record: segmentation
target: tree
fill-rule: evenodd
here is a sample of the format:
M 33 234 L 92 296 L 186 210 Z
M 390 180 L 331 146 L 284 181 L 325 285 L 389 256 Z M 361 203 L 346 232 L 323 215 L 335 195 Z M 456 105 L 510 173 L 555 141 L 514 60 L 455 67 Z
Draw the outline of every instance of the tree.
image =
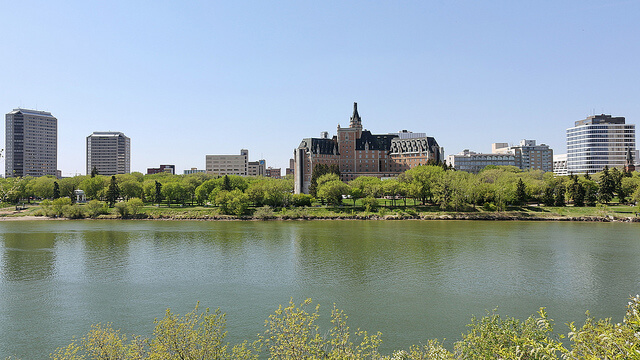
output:
M 59 185 L 57 181 L 54 181 L 53 184 L 53 195 L 52 197 L 54 200 L 60 198 L 60 189 Z
M 120 196 L 120 191 L 118 186 L 116 177 L 112 175 L 110 183 L 107 189 L 106 198 L 107 201 L 109 205 L 109 207 L 113 207 L 115 203 Z
M 96 166 L 95 165 L 92 169 L 90 177 L 93 178 L 98 175 L 99 175 L 99 174 L 98 170 Z
M 602 203 L 608 204 L 614 196 L 615 186 L 615 180 L 609 171 L 608 166 L 605 165 L 603 170 L 600 175 L 599 187 L 598 200 Z
M 132 216 L 135 217 L 140 213 L 140 208 L 141 210 L 144 205 L 144 204 L 142 200 L 138 198 L 132 198 L 127 201 L 127 205 Z
M 316 164 L 313 168 L 312 172 L 312 176 L 310 181 L 309 192 L 313 197 L 317 197 L 317 189 L 318 187 L 317 180 L 322 176 L 329 173 L 336 174 L 339 178 L 340 174 L 338 165 L 334 164 L 329 165 L 325 164 Z
M 349 188 L 346 184 L 341 181 L 336 179 L 325 181 L 320 181 L 326 179 L 331 179 L 332 176 L 337 177 L 337 175 L 333 174 L 325 174 L 318 182 L 318 189 L 317 193 L 320 198 L 326 199 L 329 203 L 337 205 L 341 204 L 343 196 L 349 193 Z
M 119 186 L 122 197 L 126 200 L 133 198 L 141 198 L 143 195 L 143 184 L 138 181 L 133 179 L 122 181 Z
M 566 189 L 564 185 L 562 184 L 558 184 L 555 189 L 554 204 L 557 207 L 561 207 L 565 206 L 565 195 Z
M 520 205 L 526 204 L 527 200 L 527 197 L 526 186 L 523 181 L 522 178 L 519 178 L 516 187 L 516 203 Z
M 440 177 L 445 173 L 441 166 L 430 166 L 418 166 L 406 171 L 403 179 L 411 184 L 409 191 L 412 197 L 420 199 L 424 205 L 428 199 L 431 200 L 432 196 L 432 187 L 439 177 Z
M 162 199 L 162 184 L 156 180 L 155 183 L 155 193 L 154 202 L 156 203 L 160 203 Z
M 102 176 L 97 176 L 93 177 L 85 178 L 79 185 L 80 189 L 84 190 L 85 194 L 88 199 L 93 199 L 98 200 L 103 193 L 104 185 L 105 187 L 105 182 Z
M 244 214 L 248 208 L 249 204 L 248 196 L 241 191 L 237 189 L 230 191 L 220 190 L 215 196 L 215 203 L 219 205 L 221 210 L 223 214 L 240 216 Z M 212 195 L 214 194 L 212 191 Z
M 555 202 L 554 191 L 554 187 L 551 185 L 549 185 L 545 188 L 544 193 L 542 199 L 542 203 L 546 206 L 553 206 Z

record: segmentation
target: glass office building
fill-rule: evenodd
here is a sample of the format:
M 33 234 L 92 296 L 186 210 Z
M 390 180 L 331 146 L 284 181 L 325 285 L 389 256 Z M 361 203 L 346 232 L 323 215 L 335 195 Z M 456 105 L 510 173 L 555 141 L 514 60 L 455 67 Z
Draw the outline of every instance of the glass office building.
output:
M 606 165 L 610 168 L 616 167 L 621 169 L 625 166 L 627 151 L 635 152 L 635 125 L 625 123 L 625 117 L 613 117 L 609 115 L 602 114 L 587 117 L 586 119 L 575 122 L 575 126 L 566 130 L 567 144 L 567 169 L 569 173 L 579 174 L 600 172 Z

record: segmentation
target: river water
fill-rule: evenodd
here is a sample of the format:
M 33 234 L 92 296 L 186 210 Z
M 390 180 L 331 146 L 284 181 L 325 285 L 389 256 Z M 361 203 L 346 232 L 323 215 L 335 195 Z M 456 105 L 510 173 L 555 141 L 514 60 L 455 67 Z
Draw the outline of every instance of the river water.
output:
M 566 322 L 583 323 L 587 309 L 596 317 L 610 317 L 620 322 L 629 296 L 640 292 L 640 225 L 624 223 L 433 221 L 282 221 L 258 222 L 139 221 L 0 221 L 0 358 L 12 355 L 27 359 L 44 359 L 57 347 L 85 334 L 92 324 L 110 322 L 126 334 L 151 335 L 154 318 L 162 317 L 167 307 L 180 314 L 191 311 L 199 300 L 201 307 L 219 308 L 227 314 L 228 341 L 254 340 L 278 305 L 310 298 L 321 305 L 322 326 L 326 325 L 333 303 L 348 314 L 350 327 L 383 332 L 383 353 L 440 338 L 448 348 L 464 333 L 472 315 L 480 316 L 497 307 L 500 314 L 524 319 L 544 306 L 556 323 L 556 332 L 567 334 Z

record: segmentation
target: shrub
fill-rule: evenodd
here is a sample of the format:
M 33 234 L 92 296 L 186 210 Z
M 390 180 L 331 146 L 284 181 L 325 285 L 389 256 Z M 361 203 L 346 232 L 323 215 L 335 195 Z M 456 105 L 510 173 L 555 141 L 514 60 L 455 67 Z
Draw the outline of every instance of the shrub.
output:
M 292 204 L 296 207 L 311 206 L 312 200 L 313 202 L 313 198 L 311 195 L 307 194 L 294 194 L 292 198 Z
M 87 216 L 93 218 L 97 218 L 99 215 L 108 214 L 108 208 L 106 203 L 101 201 L 95 200 L 90 200 L 84 207 L 85 212 Z
M 62 209 L 62 216 L 66 218 L 75 219 L 79 219 L 84 218 L 84 214 L 80 206 L 76 204 L 72 204 L 74 205 L 65 205 Z
M 367 198 L 362 199 L 362 204 L 366 212 L 374 212 L 378 209 L 379 204 L 377 199 L 371 196 L 365 197 Z
M 253 216 L 258 219 L 262 220 L 266 220 L 270 219 L 275 218 L 274 212 L 272 208 L 268 206 L 264 206 L 256 209 Z
M 119 202 L 115 204 L 115 207 L 117 212 L 120 216 L 121 218 L 125 218 L 129 216 L 130 212 L 130 209 L 127 203 L 125 202 Z
M 138 215 L 141 209 L 144 205 L 143 201 L 141 199 L 137 198 L 132 198 L 127 201 L 127 205 L 132 216 L 135 217 Z

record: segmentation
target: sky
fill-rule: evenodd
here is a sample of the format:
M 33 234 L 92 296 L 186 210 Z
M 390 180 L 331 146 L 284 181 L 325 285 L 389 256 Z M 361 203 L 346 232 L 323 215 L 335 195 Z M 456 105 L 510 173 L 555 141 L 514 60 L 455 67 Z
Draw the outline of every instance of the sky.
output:
M 206 154 L 239 154 L 241 149 L 249 149 L 249 160 L 266 159 L 268 166 L 285 168 L 302 138 L 319 137 L 322 130 L 334 136 L 337 125 L 347 126 L 356 101 L 364 128 L 376 133 L 389 133 L 404 129 L 433 136 L 449 155 L 466 149 L 489 153 L 493 142 L 517 143 L 522 139 L 533 139 L 551 146 L 555 153 L 566 153 L 565 130 L 577 120 L 600 113 L 626 117 L 627 123 L 638 124 L 640 117 L 640 0 L 634 1 L 524 1 L 430 0 L 358 1 L 242 1 L 62 1 L 0 0 L 0 111 L 5 114 L 18 107 L 48 111 L 58 118 L 58 167 L 66 177 L 85 173 L 86 136 L 95 131 L 121 131 L 131 138 L 131 170 L 146 173 L 146 168 L 174 163 L 177 172 L 194 167 L 204 170 Z

